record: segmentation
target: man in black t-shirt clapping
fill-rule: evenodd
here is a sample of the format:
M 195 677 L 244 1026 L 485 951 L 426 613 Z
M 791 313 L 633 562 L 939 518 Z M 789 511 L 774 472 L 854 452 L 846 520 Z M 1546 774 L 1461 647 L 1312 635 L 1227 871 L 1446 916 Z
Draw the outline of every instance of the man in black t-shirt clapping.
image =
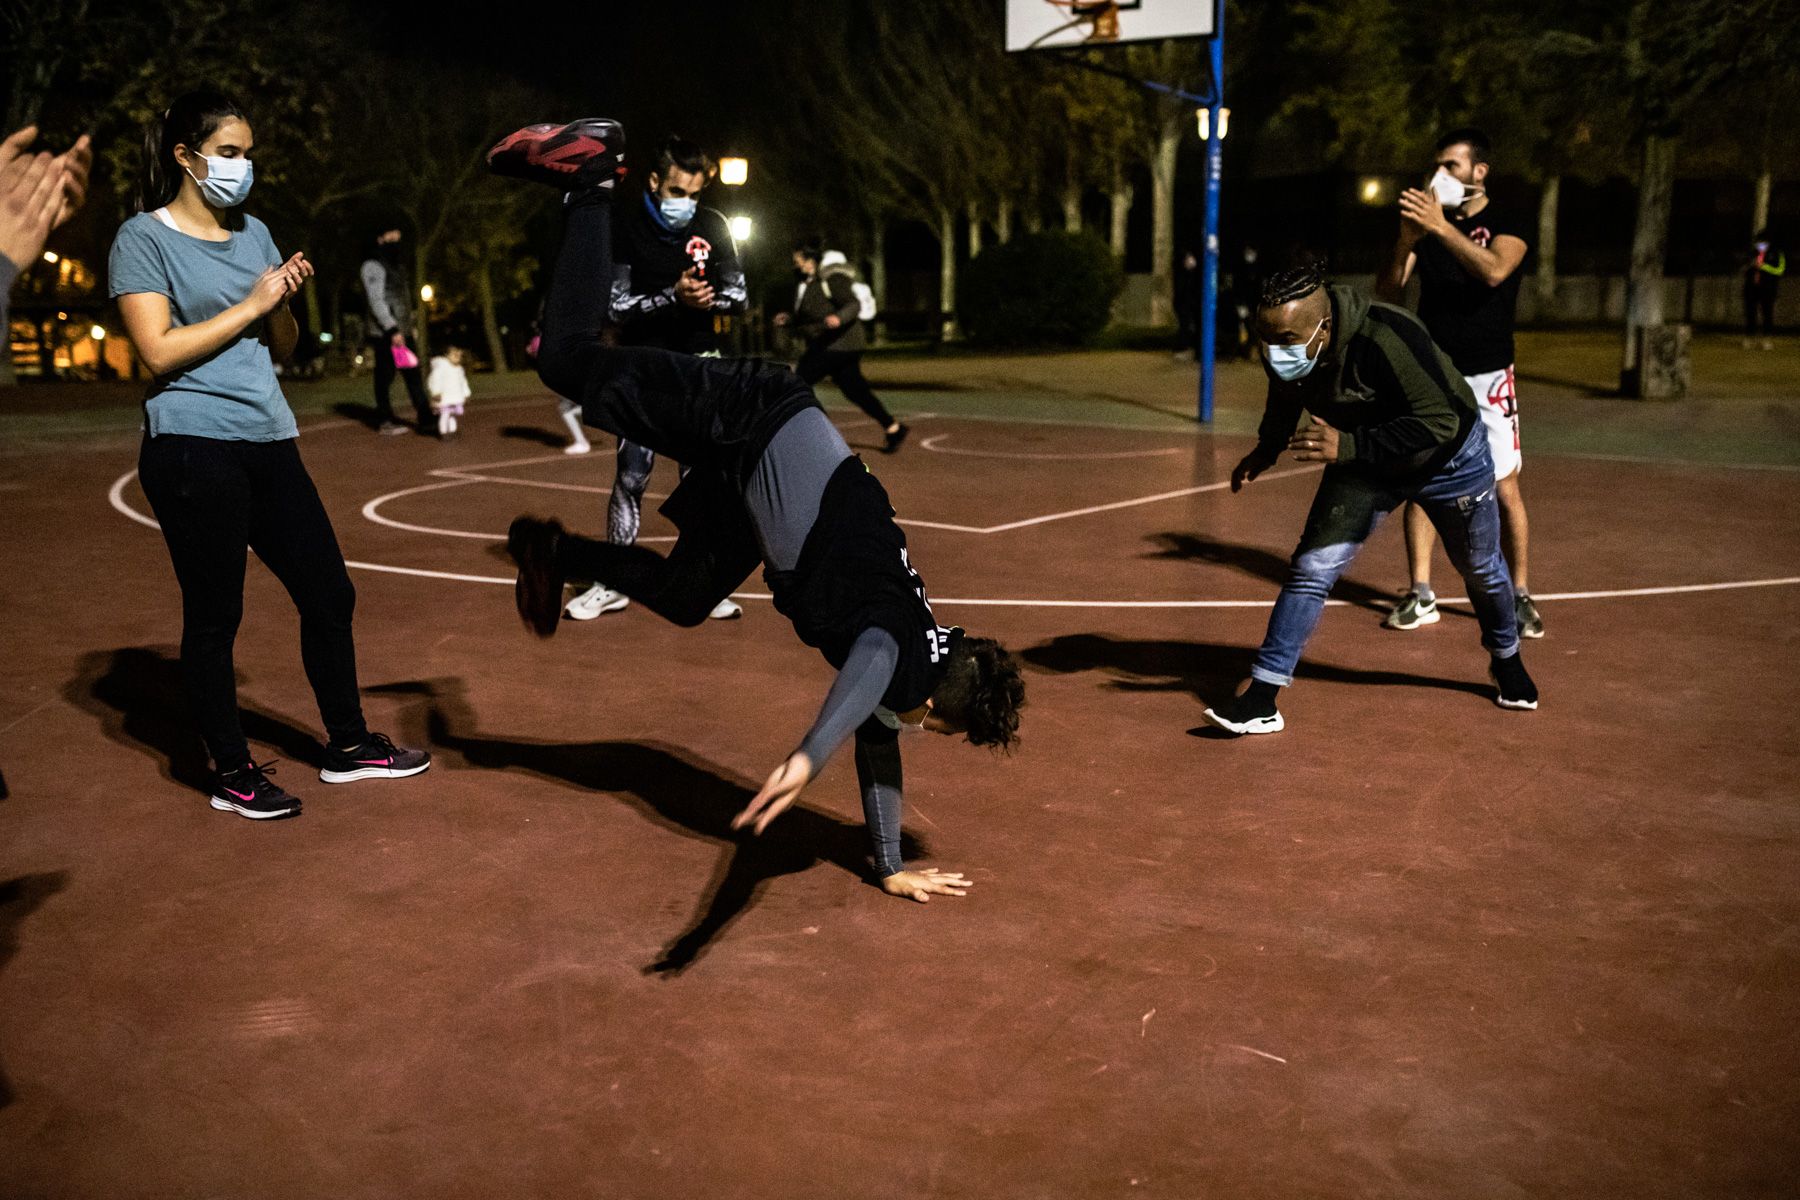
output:
M 1397 304 L 1416 269 L 1421 287 L 1418 314 L 1435 343 L 1446 352 L 1475 395 L 1494 459 L 1505 552 L 1516 592 L 1515 605 L 1521 637 L 1543 637 L 1543 623 L 1530 594 L 1528 579 L 1528 519 L 1520 487 L 1522 462 L 1514 368 L 1514 313 L 1528 247 L 1525 226 L 1511 208 L 1491 202 L 1486 187 L 1490 171 L 1488 138 L 1478 129 L 1461 128 L 1444 135 L 1437 144 L 1434 172 L 1425 189 L 1407 189 L 1400 198 L 1401 230 L 1391 261 L 1381 275 L 1376 288 L 1379 298 Z M 1388 628 L 1408 630 L 1439 620 L 1430 580 L 1435 533 L 1424 513 L 1409 503 L 1404 515 L 1411 587 L 1384 623 Z

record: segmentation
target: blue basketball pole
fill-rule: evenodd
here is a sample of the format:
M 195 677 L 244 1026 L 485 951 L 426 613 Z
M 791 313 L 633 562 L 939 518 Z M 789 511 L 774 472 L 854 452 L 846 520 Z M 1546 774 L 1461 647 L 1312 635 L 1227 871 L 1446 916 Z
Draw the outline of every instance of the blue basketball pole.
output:
M 1211 422 L 1214 409 L 1218 287 L 1220 247 L 1219 236 L 1219 202 L 1222 170 L 1223 44 L 1223 8 L 1221 4 L 1214 36 L 1208 39 L 1212 85 L 1209 90 L 1204 242 L 1200 320 L 1198 420 L 1203 424 Z

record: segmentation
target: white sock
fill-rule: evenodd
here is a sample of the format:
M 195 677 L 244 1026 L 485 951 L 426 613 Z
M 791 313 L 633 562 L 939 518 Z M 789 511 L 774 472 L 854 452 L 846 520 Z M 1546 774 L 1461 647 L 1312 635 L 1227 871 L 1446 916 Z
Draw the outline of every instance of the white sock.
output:
M 579 409 L 571 407 L 564 407 L 559 410 L 563 421 L 569 430 L 572 441 L 577 445 L 587 445 L 587 440 L 582 425 Z

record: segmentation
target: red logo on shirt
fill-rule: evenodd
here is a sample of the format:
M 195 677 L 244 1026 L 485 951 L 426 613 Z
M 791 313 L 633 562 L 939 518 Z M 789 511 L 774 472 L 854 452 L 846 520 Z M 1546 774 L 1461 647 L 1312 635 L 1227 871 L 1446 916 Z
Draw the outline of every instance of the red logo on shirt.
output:
M 1488 248 L 1492 241 L 1493 235 L 1489 229 L 1484 226 L 1479 226 L 1469 231 L 1468 236 L 1473 243 L 1482 248 Z
M 686 246 L 686 253 L 698 268 L 700 275 L 704 276 L 707 261 L 710 257 L 712 247 L 706 239 L 698 235 L 693 235 Z

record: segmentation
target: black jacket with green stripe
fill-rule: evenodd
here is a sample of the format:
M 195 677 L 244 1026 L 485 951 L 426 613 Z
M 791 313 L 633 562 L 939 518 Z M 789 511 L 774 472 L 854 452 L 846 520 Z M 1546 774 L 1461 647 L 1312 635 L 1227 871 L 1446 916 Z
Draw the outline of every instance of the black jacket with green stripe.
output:
M 1258 450 L 1272 459 L 1285 449 L 1303 409 L 1339 431 L 1338 463 L 1356 465 L 1388 478 L 1405 479 L 1433 475 L 1458 451 L 1479 417 L 1474 396 L 1446 354 L 1434 344 L 1419 319 L 1404 308 L 1371 301 L 1347 286 L 1329 287 L 1333 338 L 1308 376 L 1285 382 L 1271 374 L 1265 412 L 1259 427 Z

